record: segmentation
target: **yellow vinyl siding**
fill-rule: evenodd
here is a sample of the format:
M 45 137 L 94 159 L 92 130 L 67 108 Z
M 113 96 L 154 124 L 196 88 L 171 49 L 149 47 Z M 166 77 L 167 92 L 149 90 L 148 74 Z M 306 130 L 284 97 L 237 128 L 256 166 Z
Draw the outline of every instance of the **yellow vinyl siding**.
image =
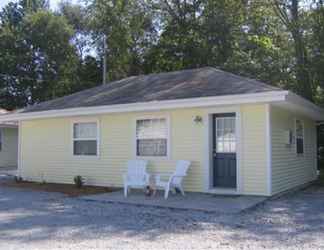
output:
M 271 111 L 272 143 L 272 193 L 275 194 L 306 183 L 316 179 L 316 126 L 315 122 L 309 119 L 277 107 L 272 107 Z M 304 155 L 296 155 L 296 146 L 295 141 L 293 138 L 293 144 L 289 146 L 285 144 L 284 137 L 284 131 L 291 130 L 295 139 L 295 119 L 300 119 L 304 124 Z
M 148 113 L 129 113 L 125 114 L 116 114 L 99 116 L 94 118 L 99 120 L 100 128 L 100 150 L 98 157 L 78 156 L 72 156 L 72 122 L 79 118 L 68 118 L 48 119 L 22 122 L 22 176 L 35 180 L 41 181 L 43 179 L 49 182 L 58 182 L 71 183 L 75 175 L 80 175 L 86 177 L 88 184 L 115 186 L 121 186 L 122 182 L 122 175 L 126 170 L 125 168 L 127 160 L 135 158 L 135 122 L 136 118 L 145 116 L 150 117 Z M 192 191 L 202 191 L 202 176 L 201 165 L 203 154 L 203 126 L 193 123 L 193 117 L 198 113 L 193 110 L 185 110 L 183 111 L 172 111 L 164 113 L 154 113 L 153 116 L 167 114 L 170 119 L 170 146 L 171 150 L 169 158 L 149 158 L 149 165 L 148 170 L 152 172 L 160 172 L 170 173 L 174 171 L 175 164 L 177 159 L 184 159 L 192 161 L 192 165 L 184 184 L 186 189 Z
M 17 166 L 17 162 L 18 140 L 18 129 L 14 128 L 0 128 L 2 132 L 2 150 L 0 150 L 0 167 Z
M 247 194 L 260 195 L 267 195 L 267 160 L 266 153 L 267 155 L 266 146 L 266 105 L 252 105 L 250 106 L 243 106 L 241 110 L 242 130 L 242 157 L 241 161 L 243 166 L 242 170 L 243 184 L 242 182 L 243 193 Z
M 99 121 L 100 133 L 100 150 L 98 157 L 89 157 L 85 156 L 79 157 L 72 155 L 72 122 L 81 118 L 59 118 L 22 121 L 21 126 L 21 154 L 22 164 L 21 173 L 24 178 L 39 181 L 43 179 L 48 182 L 72 183 L 74 175 L 80 175 L 86 178 L 88 184 L 108 186 L 122 186 L 122 174 L 125 170 L 127 160 L 135 158 L 135 122 L 136 118 L 163 116 L 168 117 L 170 125 L 170 155 L 166 158 L 148 158 L 149 162 L 148 171 L 156 173 L 170 173 L 174 171 L 176 160 L 190 160 L 192 164 L 184 183 L 185 190 L 190 191 L 204 192 L 206 169 L 204 165 L 206 157 L 205 147 L 206 121 L 199 123 L 193 122 L 196 116 L 206 117 L 209 109 L 183 109 L 146 113 L 142 112 L 111 114 L 89 117 Z M 248 194 L 265 194 L 264 179 L 265 167 L 265 154 L 261 148 L 264 147 L 265 113 L 264 115 L 265 105 L 249 105 L 240 107 L 242 120 L 243 151 L 245 155 L 242 159 L 241 167 L 243 172 L 244 180 L 242 180 L 243 192 Z

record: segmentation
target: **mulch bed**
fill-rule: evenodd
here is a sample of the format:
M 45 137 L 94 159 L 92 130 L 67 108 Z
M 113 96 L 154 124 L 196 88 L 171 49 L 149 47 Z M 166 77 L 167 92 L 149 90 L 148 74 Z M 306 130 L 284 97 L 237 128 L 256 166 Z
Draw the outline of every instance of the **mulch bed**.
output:
M 0 186 L 28 189 L 37 191 L 54 192 L 62 193 L 68 196 L 73 197 L 81 196 L 86 195 L 98 194 L 105 193 L 109 193 L 118 190 L 117 188 L 104 187 L 94 186 L 84 186 L 80 189 L 71 184 L 64 184 L 44 183 L 40 183 L 25 181 L 17 182 L 14 180 L 8 180 L 0 183 Z

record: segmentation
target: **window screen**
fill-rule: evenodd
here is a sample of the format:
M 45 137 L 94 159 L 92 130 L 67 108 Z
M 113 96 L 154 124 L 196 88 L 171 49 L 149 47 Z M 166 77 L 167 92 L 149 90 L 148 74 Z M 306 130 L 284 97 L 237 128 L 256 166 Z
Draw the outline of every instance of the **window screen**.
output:
M 168 133 L 167 122 L 165 118 L 159 118 L 157 119 L 149 119 L 137 120 L 136 125 L 136 134 L 137 156 L 167 156 L 167 135 Z
M 98 151 L 97 142 L 98 144 L 97 137 L 97 123 L 93 122 L 89 123 L 74 123 L 73 128 L 73 154 L 76 155 L 97 155 L 97 149 Z
M 303 154 L 304 152 L 304 127 L 302 121 L 298 120 L 296 120 L 296 150 L 297 154 Z

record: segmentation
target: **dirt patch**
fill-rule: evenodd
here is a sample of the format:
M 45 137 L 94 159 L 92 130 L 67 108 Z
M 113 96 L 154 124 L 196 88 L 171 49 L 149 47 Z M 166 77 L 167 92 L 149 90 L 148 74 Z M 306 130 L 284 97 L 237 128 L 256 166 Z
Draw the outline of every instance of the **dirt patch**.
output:
M 84 195 L 88 195 L 104 193 L 109 193 L 118 190 L 117 188 L 104 187 L 92 186 L 84 186 L 80 189 L 71 184 L 65 184 L 43 183 L 38 183 L 25 181 L 17 182 L 13 180 L 8 180 L 0 183 L 0 186 L 28 189 L 37 191 L 54 192 L 62 193 L 66 195 L 71 197 L 75 197 Z

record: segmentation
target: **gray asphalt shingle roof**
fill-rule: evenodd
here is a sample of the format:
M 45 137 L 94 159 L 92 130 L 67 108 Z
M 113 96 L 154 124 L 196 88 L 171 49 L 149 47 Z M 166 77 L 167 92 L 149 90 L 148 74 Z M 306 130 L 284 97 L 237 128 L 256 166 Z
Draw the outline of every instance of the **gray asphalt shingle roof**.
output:
M 127 104 L 141 102 L 169 100 L 204 97 L 258 93 L 272 91 L 280 91 L 281 89 L 258 81 L 236 75 L 211 67 L 204 68 L 146 75 L 134 76 L 82 91 L 63 97 L 34 105 L 30 107 L 26 108 L 24 112 L 31 112 L 71 108 L 121 104 Z

